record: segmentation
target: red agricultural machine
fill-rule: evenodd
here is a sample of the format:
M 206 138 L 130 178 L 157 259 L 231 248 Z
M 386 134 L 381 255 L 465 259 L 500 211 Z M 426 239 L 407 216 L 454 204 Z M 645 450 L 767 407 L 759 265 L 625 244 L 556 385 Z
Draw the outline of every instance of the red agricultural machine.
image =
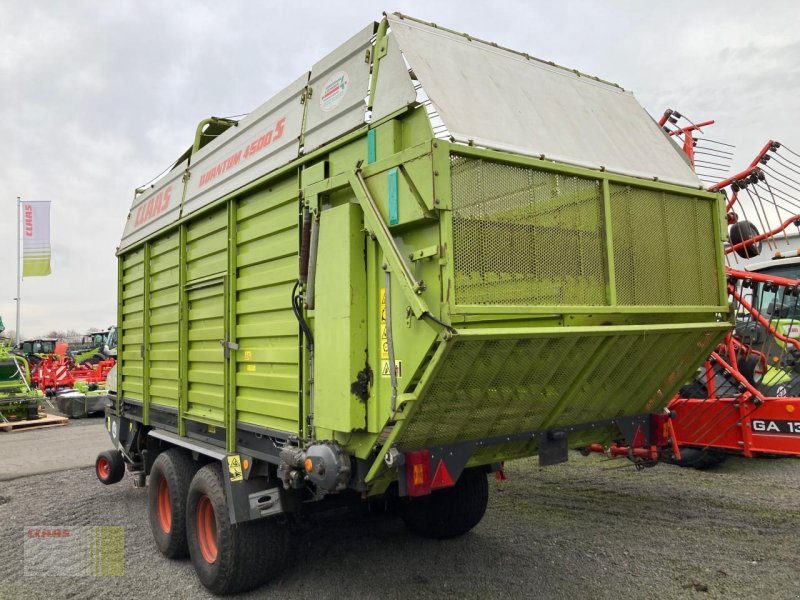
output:
M 60 412 L 71 418 L 103 413 L 108 397 L 106 382 L 109 374 L 116 363 L 116 357 L 92 353 L 91 359 L 84 358 L 86 353 L 70 352 L 68 343 L 60 342 L 49 348 L 50 352 L 40 353 L 35 361 L 31 361 L 30 382 L 31 387 L 39 390 L 48 398 L 54 398 Z
M 715 121 L 693 123 L 675 111 L 667 110 L 659 123 L 669 135 L 679 141 L 700 177 L 712 190 L 725 193 L 729 243 L 726 247 L 726 277 L 731 307 L 736 316 L 736 325 L 705 362 L 694 380 L 682 388 L 667 407 L 672 418 L 663 426 L 672 443 L 667 456 L 653 448 L 632 445 L 590 446 L 585 451 L 602 452 L 612 457 L 625 456 L 640 465 L 650 465 L 665 457 L 684 466 L 710 468 L 732 454 L 755 456 L 800 455 L 800 242 L 800 154 L 770 139 L 745 169 L 720 181 L 719 173 L 728 173 L 733 154 L 730 145 L 703 136 L 703 129 Z M 755 263 L 752 259 L 766 254 L 772 258 Z
M 73 388 L 78 381 L 87 384 L 105 384 L 108 374 L 116 362 L 115 358 L 109 357 L 94 363 L 86 363 L 76 364 L 71 356 L 64 354 L 55 354 L 44 357 L 38 364 L 31 377 L 33 385 L 41 390 L 47 395 L 54 395 L 60 390 L 66 388 Z

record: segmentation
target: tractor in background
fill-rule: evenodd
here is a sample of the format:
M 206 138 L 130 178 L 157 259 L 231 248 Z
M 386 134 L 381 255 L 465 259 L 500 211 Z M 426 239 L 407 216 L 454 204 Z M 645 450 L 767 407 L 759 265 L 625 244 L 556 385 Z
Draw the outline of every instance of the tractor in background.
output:
M 73 347 L 71 353 L 76 365 L 96 364 L 111 357 L 116 357 L 116 327 L 113 326 L 106 330 L 89 333 L 83 336 L 81 342 Z

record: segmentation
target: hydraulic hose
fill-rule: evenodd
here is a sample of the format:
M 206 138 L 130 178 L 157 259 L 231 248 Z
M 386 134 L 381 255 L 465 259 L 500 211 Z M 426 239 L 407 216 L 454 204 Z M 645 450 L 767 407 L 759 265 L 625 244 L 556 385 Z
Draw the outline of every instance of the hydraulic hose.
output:
M 312 350 L 314 341 L 313 336 L 307 323 L 304 318 L 302 313 L 301 298 L 298 292 L 300 285 L 300 281 L 296 282 L 292 291 L 292 299 L 291 297 L 292 309 L 294 314 L 306 339 L 307 347 Z

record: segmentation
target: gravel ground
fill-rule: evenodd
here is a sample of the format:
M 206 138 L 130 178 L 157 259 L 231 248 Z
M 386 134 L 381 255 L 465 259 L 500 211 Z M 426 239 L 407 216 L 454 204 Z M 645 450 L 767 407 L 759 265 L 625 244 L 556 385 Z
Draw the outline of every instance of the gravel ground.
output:
M 508 464 L 508 481 L 491 480 L 490 505 L 484 520 L 470 533 L 456 540 L 441 542 L 413 538 L 395 517 L 357 517 L 348 512 L 332 515 L 295 539 L 293 564 L 280 579 L 244 597 L 309 598 L 498 598 L 521 597 L 576 598 L 798 598 L 795 531 L 800 517 L 798 500 L 800 461 L 794 459 L 766 460 L 731 459 L 712 473 L 663 465 L 639 473 L 622 460 L 608 461 L 599 456 L 583 458 L 575 454 L 568 464 L 540 469 L 534 459 Z M 152 541 L 146 514 L 146 490 L 134 488 L 129 480 L 107 488 L 97 482 L 90 467 L 5 481 L 0 488 L 0 598 L 210 598 L 195 577 L 189 560 L 169 561 L 158 554 Z M 23 526 L 124 525 L 125 569 L 123 577 L 23 577 Z

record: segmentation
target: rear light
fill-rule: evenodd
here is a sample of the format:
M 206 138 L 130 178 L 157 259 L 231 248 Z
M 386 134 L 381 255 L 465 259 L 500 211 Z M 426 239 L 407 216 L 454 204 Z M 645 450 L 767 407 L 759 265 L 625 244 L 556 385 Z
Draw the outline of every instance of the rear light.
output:
M 431 490 L 430 455 L 430 450 L 420 450 L 407 452 L 405 457 L 407 492 L 408 496 L 412 497 L 416 497 L 430 494 Z
M 454 486 L 455 483 L 443 459 L 440 459 L 431 481 L 431 489 L 434 490 Z
M 650 434 L 651 445 L 662 447 L 663 446 L 667 446 L 670 442 L 670 423 L 671 415 L 668 413 L 665 412 L 661 413 L 651 414 L 651 436 Z
M 440 458 L 432 474 L 431 463 L 431 453 L 428 449 L 406 452 L 405 456 L 407 495 L 413 497 L 428 495 L 431 491 L 454 486 L 455 482 L 444 460 Z

